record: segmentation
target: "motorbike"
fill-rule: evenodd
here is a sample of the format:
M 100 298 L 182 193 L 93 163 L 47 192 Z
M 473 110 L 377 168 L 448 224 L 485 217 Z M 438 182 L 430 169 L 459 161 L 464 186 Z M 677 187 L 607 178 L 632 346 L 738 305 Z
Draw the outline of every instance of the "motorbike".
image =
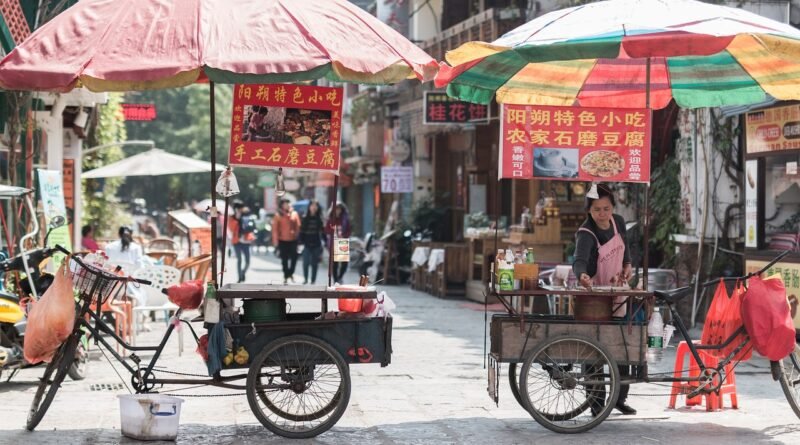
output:
M 41 297 L 53 282 L 53 275 L 40 270 L 40 265 L 59 251 L 48 247 L 25 250 L 23 246 L 26 240 L 32 238 L 38 231 L 38 226 L 34 222 L 34 230 L 22 237 L 20 244 L 21 253 L 10 259 L 0 255 L 0 274 L 14 272 L 25 273 L 25 279 L 20 281 L 17 295 L 0 288 L 0 376 L 5 371 L 11 372 L 7 379 L 13 378 L 20 369 L 35 366 L 41 363 L 28 363 L 23 356 L 24 339 L 27 320 L 23 306 L 25 299 Z M 88 359 L 88 341 L 85 335 L 78 346 L 75 359 L 67 372 L 72 380 L 83 380 L 86 375 Z M 45 244 L 52 230 L 65 224 L 64 217 L 54 217 L 45 238 Z M 5 282 L 4 278 L 0 283 Z

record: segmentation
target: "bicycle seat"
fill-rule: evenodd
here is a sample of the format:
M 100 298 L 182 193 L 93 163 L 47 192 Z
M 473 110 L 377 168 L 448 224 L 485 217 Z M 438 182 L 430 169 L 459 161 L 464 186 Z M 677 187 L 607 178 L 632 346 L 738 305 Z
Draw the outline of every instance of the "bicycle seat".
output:
M 669 304 L 673 304 L 679 301 L 692 293 L 692 286 L 687 286 L 685 287 L 663 291 L 658 290 L 654 291 L 654 295 L 657 300 L 663 301 Z

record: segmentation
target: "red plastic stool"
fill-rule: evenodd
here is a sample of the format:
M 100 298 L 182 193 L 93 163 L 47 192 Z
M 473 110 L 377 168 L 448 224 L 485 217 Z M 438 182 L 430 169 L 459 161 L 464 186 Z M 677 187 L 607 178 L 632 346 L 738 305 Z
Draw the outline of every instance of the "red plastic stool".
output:
M 730 396 L 732 408 L 738 409 L 738 405 L 735 374 L 733 366 L 730 362 L 724 369 L 726 377 L 718 393 L 703 394 L 686 399 L 686 406 L 700 405 L 704 396 L 707 412 L 724 408 L 724 395 L 728 394 Z M 695 377 L 700 375 L 700 370 L 686 342 L 682 340 L 677 349 L 674 371 L 673 377 L 677 378 L 682 377 L 684 370 L 683 365 L 686 358 L 688 358 L 688 376 Z M 687 394 L 698 387 L 698 382 L 673 382 L 668 408 L 674 409 L 678 394 Z M 707 368 L 716 368 L 720 362 L 718 358 L 702 350 L 697 351 Z M 700 342 L 694 342 L 696 346 Z

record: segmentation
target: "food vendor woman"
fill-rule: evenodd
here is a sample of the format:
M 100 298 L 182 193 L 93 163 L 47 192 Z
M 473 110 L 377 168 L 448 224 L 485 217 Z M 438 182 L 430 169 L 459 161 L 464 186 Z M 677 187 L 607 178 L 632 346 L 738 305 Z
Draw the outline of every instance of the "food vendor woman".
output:
M 620 285 L 628 282 L 632 273 L 630 252 L 626 238 L 625 220 L 619 215 L 614 214 L 615 198 L 610 189 L 605 184 L 593 184 L 586 195 L 585 206 L 588 216 L 576 233 L 576 246 L 573 270 L 580 284 L 587 288 L 594 286 Z M 637 411 L 625 403 L 630 385 L 622 385 L 616 407 L 622 414 L 635 415 Z M 620 374 L 623 379 L 630 375 L 630 366 L 620 366 Z

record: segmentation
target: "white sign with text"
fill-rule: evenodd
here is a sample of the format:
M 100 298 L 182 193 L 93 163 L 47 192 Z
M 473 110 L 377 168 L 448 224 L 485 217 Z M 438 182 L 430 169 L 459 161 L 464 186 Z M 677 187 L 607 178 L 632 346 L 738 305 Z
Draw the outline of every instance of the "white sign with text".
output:
M 399 166 L 387 167 L 385 166 L 381 168 L 381 193 L 412 193 L 414 185 L 413 176 L 413 167 L 409 166 Z

